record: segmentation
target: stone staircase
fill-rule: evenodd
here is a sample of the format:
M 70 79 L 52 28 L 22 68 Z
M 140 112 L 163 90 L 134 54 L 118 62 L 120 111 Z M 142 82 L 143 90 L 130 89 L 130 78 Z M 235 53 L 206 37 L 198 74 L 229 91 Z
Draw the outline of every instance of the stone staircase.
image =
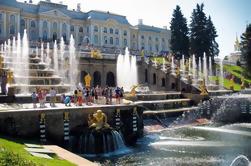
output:
M 169 124 L 179 116 L 183 114 L 183 112 L 192 111 L 196 110 L 197 108 L 194 104 L 192 100 L 184 97 L 181 93 L 182 92 L 158 92 L 154 93 L 154 92 L 150 94 L 138 94 L 137 97 L 138 101 L 135 103 L 141 107 L 143 111 L 144 123 L 145 127 L 153 125 L 157 126 L 157 129 L 162 129 L 160 128 L 168 127 Z M 170 121 L 166 120 L 170 118 Z

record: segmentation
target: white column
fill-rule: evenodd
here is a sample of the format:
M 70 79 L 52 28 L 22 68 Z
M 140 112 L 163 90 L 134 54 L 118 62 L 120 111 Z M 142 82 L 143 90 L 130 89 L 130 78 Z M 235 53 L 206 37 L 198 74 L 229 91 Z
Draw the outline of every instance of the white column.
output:
M 51 23 L 49 19 L 47 22 L 47 27 L 48 25 L 47 29 L 48 27 L 48 34 L 47 38 L 50 39 L 51 37 Z
M 100 30 L 100 43 L 99 41 L 101 48 L 103 45 L 103 27 L 101 25 Z
M 42 29 L 42 22 L 44 21 L 40 20 L 39 20 L 38 24 L 39 32 L 39 38 L 43 39 L 42 38 L 43 35 L 41 34 L 43 34 Z
M 20 14 L 18 14 L 17 17 L 17 27 L 16 36 L 20 31 Z
M 6 16 L 7 18 L 6 13 L 3 13 L 3 33 L 4 41 L 6 37 L 7 39 L 7 30 L 6 32 L 7 26 L 7 21 Z
M 59 40 L 62 36 L 62 24 L 63 23 L 59 22 L 59 33 L 57 37 Z

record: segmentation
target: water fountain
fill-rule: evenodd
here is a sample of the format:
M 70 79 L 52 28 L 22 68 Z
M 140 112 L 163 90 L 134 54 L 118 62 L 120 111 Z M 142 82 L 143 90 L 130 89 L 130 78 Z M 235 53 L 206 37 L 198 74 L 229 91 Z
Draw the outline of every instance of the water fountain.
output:
M 192 67 L 193 81 L 194 86 L 197 82 L 196 73 L 197 73 L 196 70 L 196 65 L 197 67 L 196 62 L 195 56 L 193 53 L 192 60 Z
M 209 57 L 209 78 L 211 78 L 213 76 L 212 65 L 212 57 Z M 209 84 L 211 84 L 211 80 L 209 79 Z
M 167 71 L 166 67 L 166 63 L 165 58 L 163 58 L 162 71 L 166 72 Z
M 41 47 L 40 51 L 41 49 L 40 58 L 40 63 L 44 63 L 44 45 L 45 44 L 41 43 Z
M 58 56 L 58 51 L 56 50 L 58 50 L 57 46 L 57 42 L 55 40 L 53 50 L 53 64 L 54 74 L 57 75 L 58 75 L 58 59 L 59 61 Z
M 126 48 L 125 53 L 125 55 L 119 54 L 117 60 L 117 85 L 124 88 L 124 90 L 129 91 L 133 86 L 138 85 L 138 76 L 137 65 L 137 61 L 136 56 L 130 56 L 129 53 L 128 48 Z
M 201 57 L 199 57 L 198 70 L 198 79 L 202 79 L 202 68 Z
M 205 80 L 205 84 L 208 85 L 208 69 L 207 64 L 208 66 L 207 61 L 206 53 L 204 53 L 203 56 L 203 77 Z
M 171 73 L 174 74 L 175 74 L 175 67 L 174 60 L 174 56 L 172 56 L 171 59 Z
M 71 34 L 70 38 L 69 49 L 69 73 L 68 71 L 69 75 L 70 82 L 71 88 L 72 93 L 75 89 L 78 83 L 77 78 L 79 69 L 78 71 L 78 59 L 77 55 L 75 51 L 75 42 L 73 37 Z

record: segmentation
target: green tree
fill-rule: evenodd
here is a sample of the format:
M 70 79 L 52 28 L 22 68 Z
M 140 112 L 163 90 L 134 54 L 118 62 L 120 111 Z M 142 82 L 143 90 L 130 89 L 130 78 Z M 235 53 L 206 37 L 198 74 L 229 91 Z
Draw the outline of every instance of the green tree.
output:
M 251 72 L 251 24 L 249 24 L 246 29 L 246 31 L 242 34 L 241 39 L 241 45 L 240 43 L 241 48 L 241 52 L 242 58 L 245 62 L 247 70 L 248 70 L 250 74 Z
M 173 52 L 176 57 L 181 58 L 182 55 L 185 55 L 187 58 L 189 55 L 189 38 L 188 34 L 189 34 L 187 25 L 187 21 L 185 17 L 183 15 L 179 6 L 177 5 L 173 12 L 170 29 L 171 29 L 171 42 L 170 40 L 171 50 Z

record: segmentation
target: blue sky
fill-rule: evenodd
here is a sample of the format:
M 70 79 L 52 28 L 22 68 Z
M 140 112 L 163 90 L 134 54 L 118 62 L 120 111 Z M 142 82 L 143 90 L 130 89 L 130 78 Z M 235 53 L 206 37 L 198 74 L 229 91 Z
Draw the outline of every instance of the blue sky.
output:
M 170 27 L 170 23 L 172 16 L 173 10 L 176 5 L 180 5 L 181 8 L 184 15 L 188 20 L 188 23 L 190 23 L 190 18 L 192 10 L 194 9 L 197 3 L 205 3 L 205 11 L 207 15 L 211 15 L 213 21 L 218 32 L 219 37 L 217 39 L 220 49 L 220 56 L 223 57 L 231 52 L 233 52 L 236 35 L 240 36 L 244 31 L 247 23 L 251 23 L 251 0 L 73 0 L 50 0 L 53 2 L 58 2 L 62 1 L 63 3 L 68 5 L 70 9 L 76 8 L 77 3 L 81 3 L 81 7 L 83 11 L 95 10 L 99 10 L 108 11 L 116 13 L 127 16 L 127 18 L 132 25 L 136 25 L 139 19 L 143 19 L 144 24 L 152 25 L 161 27 L 165 26 Z M 40 0 L 33 0 L 34 3 L 36 3 Z

